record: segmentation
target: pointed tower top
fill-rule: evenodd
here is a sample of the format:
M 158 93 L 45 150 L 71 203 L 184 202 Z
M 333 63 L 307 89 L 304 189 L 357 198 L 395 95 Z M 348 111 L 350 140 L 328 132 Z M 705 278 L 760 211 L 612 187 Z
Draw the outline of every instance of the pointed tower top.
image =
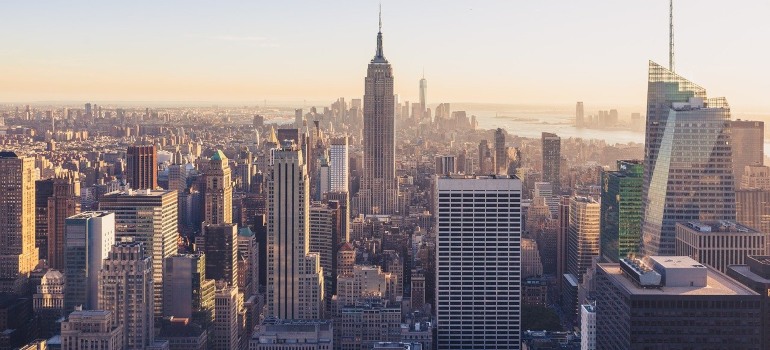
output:
M 382 26 L 381 11 L 381 5 L 380 3 L 379 20 L 379 30 L 377 36 L 377 48 L 375 56 L 372 62 L 383 63 L 387 63 L 387 61 L 384 57 L 383 49 L 382 44 L 382 34 L 381 30 Z
M 673 14 L 673 0 L 670 0 L 670 14 L 669 12 L 670 17 L 669 30 L 670 28 L 669 47 L 669 70 L 674 73 L 674 37 Z
M 379 29 L 378 33 L 381 33 L 382 24 L 381 9 L 381 2 L 379 5 Z

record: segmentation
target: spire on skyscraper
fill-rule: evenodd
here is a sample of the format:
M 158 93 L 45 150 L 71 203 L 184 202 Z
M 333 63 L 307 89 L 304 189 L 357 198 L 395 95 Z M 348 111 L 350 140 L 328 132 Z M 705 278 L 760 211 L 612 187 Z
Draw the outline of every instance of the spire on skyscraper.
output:
M 381 11 L 381 5 L 380 3 L 379 20 L 379 29 L 377 37 L 377 49 L 376 54 L 373 61 L 381 62 L 385 61 L 382 44 L 382 34 L 381 30 L 382 26 Z
M 673 0 L 670 0 L 670 17 L 669 28 L 670 32 L 669 43 L 669 70 L 674 73 L 674 43 L 673 20 Z

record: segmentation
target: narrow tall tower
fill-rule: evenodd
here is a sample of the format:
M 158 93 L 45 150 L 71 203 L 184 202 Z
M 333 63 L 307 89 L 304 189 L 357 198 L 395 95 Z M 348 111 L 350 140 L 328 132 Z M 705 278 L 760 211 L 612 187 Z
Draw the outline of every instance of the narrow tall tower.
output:
M 205 222 L 213 225 L 232 223 L 232 191 L 231 170 L 228 163 L 228 159 L 221 150 L 217 150 L 210 159 L 208 168 L 205 173 L 206 184 L 205 199 Z
M 674 38 L 673 15 L 673 0 L 670 0 L 670 11 L 669 16 L 670 14 L 669 29 L 669 70 L 674 73 Z
M 393 88 L 394 80 L 391 64 L 384 58 L 381 29 L 382 25 L 380 12 L 380 30 L 377 36 L 377 45 L 376 54 L 368 66 L 365 82 L 363 139 L 364 143 L 364 167 L 361 196 L 362 212 L 368 214 L 391 214 L 395 212 L 398 193 L 397 181 L 395 174 L 395 132 L 394 97 Z

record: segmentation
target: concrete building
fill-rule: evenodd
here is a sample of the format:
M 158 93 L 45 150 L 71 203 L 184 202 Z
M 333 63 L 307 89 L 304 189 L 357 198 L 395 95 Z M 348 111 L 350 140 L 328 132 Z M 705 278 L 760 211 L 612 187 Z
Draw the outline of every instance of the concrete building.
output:
M 362 350 L 371 349 L 376 342 L 395 342 L 401 340 L 401 308 L 396 304 L 391 304 L 378 298 L 373 298 L 354 305 L 348 305 L 339 309 L 334 321 L 335 327 L 334 331 L 335 335 L 334 339 L 335 349 L 344 350 Z
M 341 137 L 331 139 L 329 151 L 330 171 L 330 192 L 349 192 L 349 174 L 350 170 L 349 163 L 349 153 L 348 136 L 343 136 Z
M 143 252 L 146 256 L 151 258 L 154 287 L 154 313 L 156 317 L 161 317 L 163 308 L 163 294 L 162 290 L 165 259 L 177 253 L 178 225 L 178 199 L 176 191 L 150 190 L 145 189 L 134 191 L 114 192 L 103 196 L 99 202 L 99 210 L 115 212 L 115 238 L 117 242 L 139 242 L 144 244 Z
M 725 98 L 707 99 L 706 90 L 654 62 L 650 62 L 649 68 L 643 197 L 643 250 L 646 255 L 673 255 L 675 251 L 675 222 L 698 220 L 735 220 L 735 185 L 732 160 L 733 154 L 730 127 L 730 109 Z
M 770 280 L 770 256 L 762 255 L 764 256 L 750 256 L 746 257 L 746 264 L 742 265 L 734 265 L 728 266 L 726 274 L 730 277 L 751 289 L 762 297 L 762 349 L 767 349 L 770 345 L 770 311 Z
M 185 318 L 177 318 L 173 317 L 169 319 L 162 319 L 159 333 L 155 339 L 168 342 L 169 346 L 169 350 L 206 350 L 208 343 L 208 335 L 206 329 L 195 323 L 191 323 L 189 319 Z
M 202 236 L 196 237 L 196 244 L 199 251 L 203 252 L 206 256 L 206 278 L 218 281 L 224 281 L 233 286 L 237 286 L 239 277 L 238 264 L 238 226 L 230 223 L 223 223 L 221 224 L 208 224 L 204 226 L 204 232 Z
M 435 199 L 437 236 L 437 272 L 436 285 L 437 321 L 437 343 L 439 349 L 520 349 L 520 303 L 521 293 L 521 183 L 517 178 L 509 176 L 489 176 L 467 177 L 437 177 Z M 480 270 L 485 272 L 485 279 L 478 279 Z M 486 294 L 487 290 L 496 290 L 494 295 Z M 485 327 L 474 327 L 480 323 Z
M 217 150 L 210 159 L 204 174 L 206 184 L 204 204 L 204 222 L 212 225 L 227 224 L 233 223 L 232 218 L 232 175 L 227 158 L 222 151 Z
M 731 221 L 708 222 L 697 221 L 676 224 L 676 256 L 688 256 L 701 263 L 709 266 L 725 274 L 729 265 L 743 265 L 747 255 L 763 255 L 766 248 L 766 234 L 754 230 Z
M 649 256 L 645 262 L 624 259 L 617 263 L 601 263 L 597 265 L 596 335 L 597 349 L 699 348 L 761 349 L 762 334 L 761 297 L 757 293 L 711 268 L 706 267 L 689 257 L 673 256 Z
M 602 171 L 601 196 L 601 226 L 600 249 L 603 261 L 616 262 L 620 259 L 639 252 L 642 238 L 641 228 L 642 222 L 642 206 L 643 174 L 644 170 L 642 161 L 634 160 L 618 160 L 617 165 L 618 171 Z
M 46 255 L 49 267 L 60 270 L 65 268 L 64 258 L 65 242 L 65 222 L 67 218 L 80 212 L 80 183 L 73 178 L 69 177 L 53 178 L 53 191 L 52 196 L 48 198 L 48 217 L 47 242 L 46 246 L 48 251 Z
M 495 165 L 494 174 L 506 174 L 508 170 L 508 159 L 507 150 L 505 144 L 505 133 L 502 128 L 497 128 L 494 135 L 495 141 L 494 147 L 495 157 Z
M 336 293 L 337 269 L 337 264 L 336 257 L 338 248 L 343 242 L 341 232 L 341 218 L 342 214 L 338 201 L 326 202 L 328 203 L 316 202 L 312 203 L 309 212 L 309 224 L 310 228 L 309 235 L 309 252 L 318 254 L 321 268 L 323 269 L 324 289 L 327 301 Z
M 770 190 L 770 167 L 762 165 L 748 165 L 744 167 L 741 178 L 736 178 L 736 181 L 740 180 L 741 184 L 740 189 L 755 189 Z
M 214 304 L 215 282 L 211 279 L 207 279 L 206 272 L 206 256 L 201 254 L 184 254 L 168 257 L 165 266 L 163 287 L 164 297 L 168 302 L 164 304 L 164 317 L 171 317 L 193 319 L 203 326 L 208 325 L 214 318 Z
M 152 264 L 150 259 L 144 251 L 144 247 L 141 242 L 115 244 L 110 252 L 108 258 L 104 260 L 100 274 L 100 287 L 98 309 L 111 312 L 114 317 L 113 324 L 122 327 L 124 349 L 141 350 L 154 343 L 154 307 L 152 271 Z
M 37 320 L 37 336 L 47 338 L 59 333 L 61 327 L 58 321 L 65 316 L 64 299 L 64 292 L 66 284 L 66 277 L 60 272 L 51 268 L 42 278 L 40 284 L 37 288 L 37 292 L 33 296 L 33 310 Z
M 66 218 L 64 261 L 64 273 L 67 279 L 67 287 L 64 295 L 65 309 L 67 313 L 72 312 L 78 305 L 87 310 L 98 309 L 100 272 L 103 260 L 107 258 L 112 247 L 115 243 L 115 213 L 103 211 L 88 211 Z
M 457 173 L 457 167 L 456 160 L 455 156 L 451 155 L 441 155 L 435 157 L 435 175 L 449 175 Z
M 596 306 L 588 304 L 586 305 L 581 305 L 581 350 L 596 350 Z
M 0 191 L 0 292 L 20 292 L 24 286 L 24 280 L 34 268 L 38 261 L 38 250 L 35 245 L 35 169 L 34 158 L 21 156 L 13 152 L 7 151 L 0 151 L 0 186 L 7 190 Z
M 116 324 L 112 312 L 101 310 L 83 310 L 70 313 L 68 319 L 61 324 L 61 348 L 69 350 L 118 350 L 125 349 L 123 327 Z
M 366 298 L 381 298 L 389 301 L 395 303 L 397 294 L 396 290 L 397 286 L 397 277 L 394 273 L 383 272 L 379 266 L 367 266 L 355 265 L 351 274 L 339 274 L 337 282 L 338 282 L 335 303 L 340 306 L 353 305 Z
M 591 265 L 594 257 L 599 256 L 600 222 L 600 204 L 589 197 L 574 197 L 570 199 L 569 228 L 567 243 L 567 273 L 574 275 L 580 284 L 583 280 L 583 276 Z
M 256 295 L 259 290 L 259 281 L 260 259 L 258 242 L 255 233 L 248 227 L 243 227 L 238 230 L 238 253 L 239 259 L 238 264 L 239 291 L 243 292 L 246 296 Z
M 736 183 L 740 181 L 745 173 L 746 166 L 760 166 L 764 164 L 764 121 L 739 120 L 730 121 L 733 170 L 734 176 Z M 742 189 L 742 181 L 740 184 Z
M 127 182 L 133 190 L 145 189 L 154 190 L 158 188 L 157 181 L 158 176 L 157 165 L 157 153 L 155 145 L 142 145 L 138 146 L 129 146 L 126 153 L 127 175 Z
M 224 350 L 237 349 L 240 345 L 238 315 L 239 310 L 238 293 L 237 287 L 226 284 L 227 283 L 217 282 L 215 296 L 215 318 L 213 324 L 213 331 L 211 332 L 210 347 L 213 350 Z
M 274 152 L 274 164 L 268 178 L 267 269 L 267 315 L 282 319 L 317 319 L 322 317 L 324 294 L 324 278 L 319 255 L 309 251 L 309 181 L 303 153 L 295 144 L 285 143 L 282 147 Z
M 541 136 L 542 146 L 542 166 L 543 172 L 542 181 L 551 183 L 553 187 L 553 193 L 557 195 L 561 193 L 561 177 L 560 173 L 561 165 L 561 141 L 560 137 L 552 133 L 543 132 Z
M 543 273 L 543 266 L 540 257 L 537 243 L 534 239 L 522 238 L 521 243 L 521 276 L 524 278 L 535 276 L 541 276 Z
M 335 349 L 333 341 L 333 330 L 332 323 L 327 320 L 280 320 L 272 318 L 268 318 L 256 328 L 249 343 L 249 350 L 331 350 Z
M 353 275 L 356 258 L 356 249 L 348 242 L 344 242 L 337 252 L 337 262 L 338 276 L 342 275 L 344 276 Z

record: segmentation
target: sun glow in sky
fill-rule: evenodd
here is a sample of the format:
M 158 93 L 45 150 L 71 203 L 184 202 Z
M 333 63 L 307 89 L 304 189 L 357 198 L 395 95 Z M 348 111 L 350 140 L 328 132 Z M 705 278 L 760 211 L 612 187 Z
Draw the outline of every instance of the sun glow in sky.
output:
M 362 95 L 366 66 L 375 51 L 378 2 L 374 1 L 180 1 L 3 1 L 0 6 L 0 102 L 65 101 L 195 101 L 330 100 L 341 96 L 354 98 Z M 382 2 L 385 57 L 393 64 L 397 93 L 407 100 L 416 100 L 423 68 L 429 85 L 428 102 L 491 102 L 525 104 L 572 104 L 579 99 L 593 105 L 643 106 L 646 96 L 646 68 L 649 59 L 668 64 L 668 0 L 435 1 L 387 1 Z M 726 96 L 734 111 L 770 112 L 770 51 L 768 47 L 770 2 L 764 0 L 726 1 L 706 0 L 675 1 L 676 71 L 707 89 L 710 96 Z

